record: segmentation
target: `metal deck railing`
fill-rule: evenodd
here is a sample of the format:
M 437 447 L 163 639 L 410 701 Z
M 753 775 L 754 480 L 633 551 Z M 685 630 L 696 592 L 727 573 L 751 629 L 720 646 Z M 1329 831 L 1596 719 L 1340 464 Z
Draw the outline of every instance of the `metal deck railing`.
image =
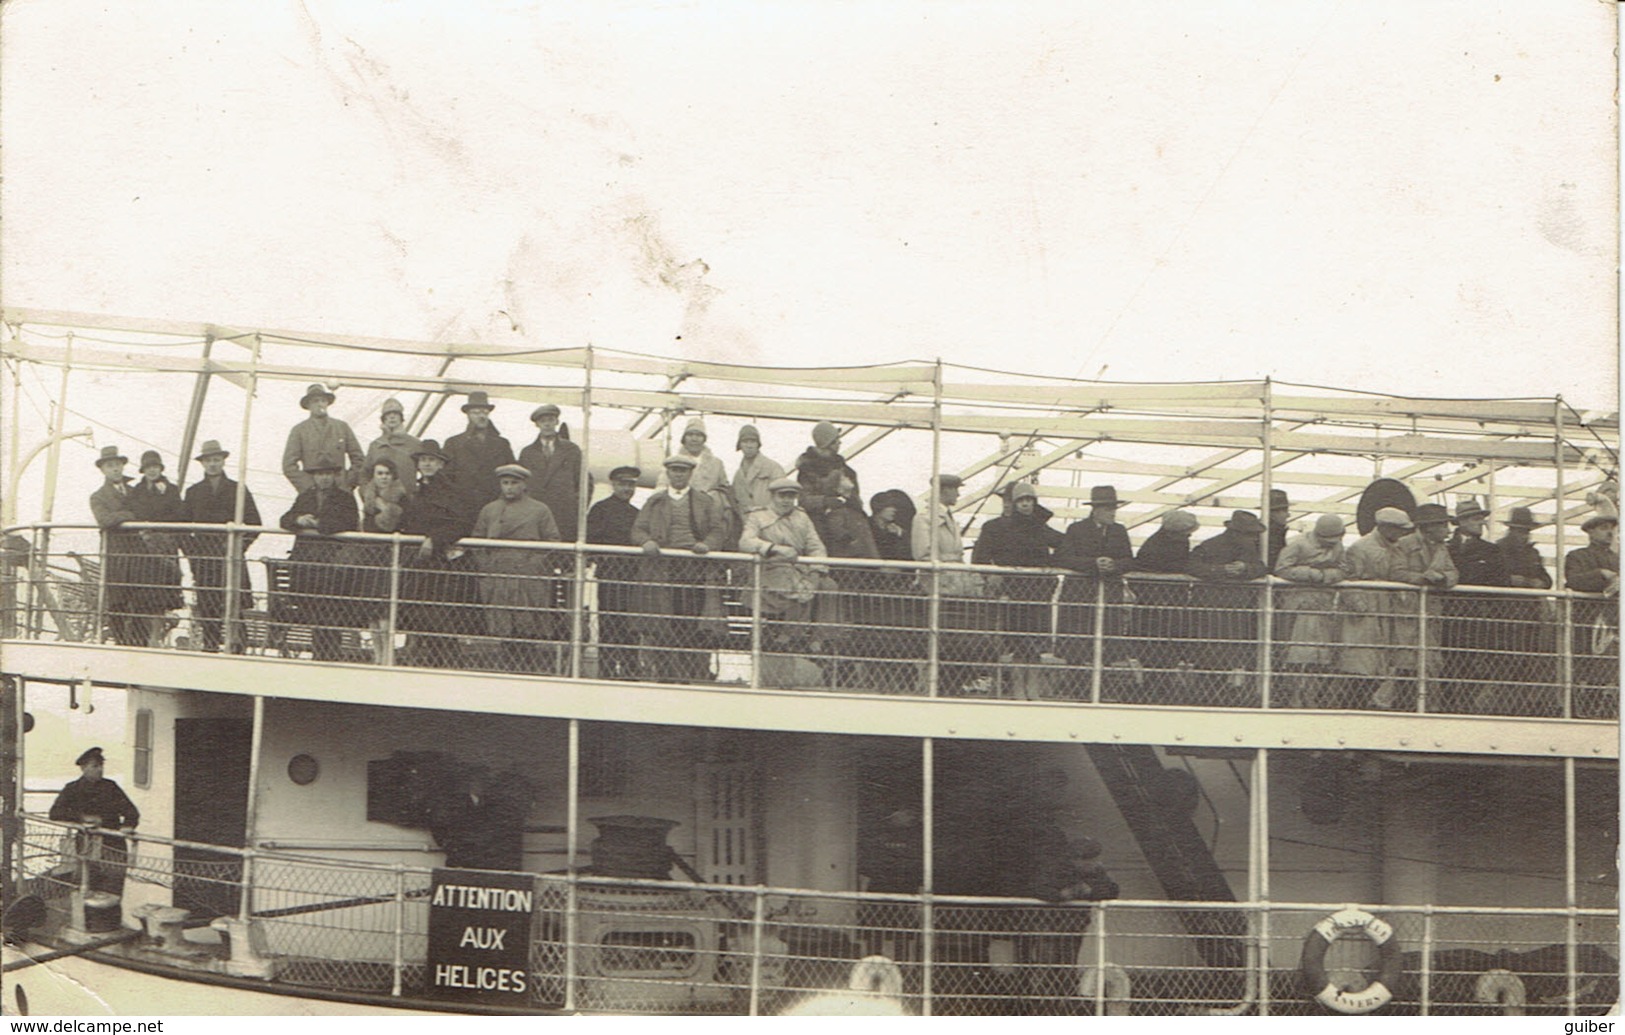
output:
M 129 525 L 147 539 L 110 549 L 103 535 L 82 526 L 27 526 L 28 549 L 9 552 L 0 607 L 4 635 L 427 667 L 530 673 L 566 677 L 913 695 L 1250 708 L 1320 708 L 1615 720 L 1618 716 L 1618 599 L 1569 591 L 1462 587 L 1447 591 L 1380 581 L 1307 587 L 1271 577 L 1252 582 L 1206 583 L 1183 576 L 1131 575 L 1119 582 L 1058 570 L 834 559 L 765 562 L 752 555 L 669 551 L 649 556 L 634 548 L 464 539 L 451 561 L 419 558 L 417 537 L 349 533 L 322 540 L 313 560 L 287 556 L 295 538 L 282 530 L 225 526 Z M 259 536 L 253 561 L 227 563 L 250 533 Z
M 1365 910 L 1393 928 L 1390 1013 L 1422 1015 L 1601 1014 L 1619 1001 L 1618 911 L 1598 909 L 1331 903 L 1106 901 L 1053 903 L 1009 898 L 883 894 L 609 878 L 579 873 L 535 874 L 526 1009 L 622 1012 L 771 1014 L 862 1007 L 912 1014 L 1302 1015 L 1320 1013 L 1299 961 L 1317 922 L 1349 908 Z M 118 885 L 126 903 L 123 923 L 135 926 L 138 901 L 187 909 L 190 954 L 154 953 L 146 962 L 169 960 L 177 975 L 218 968 L 229 953 L 209 927 L 222 897 L 237 904 L 232 919 L 257 928 L 265 981 L 310 993 L 369 993 L 423 1006 L 434 1002 L 427 978 L 431 869 L 340 861 L 139 836 L 117 857 L 103 854 L 79 827 L 23 816 L 19 856 L 24 891 L 44 898 L 52 925 L 67 924 L 76 890 Z M 1385 956 L 1363 937 L 1341 937 L 1330 944 L 1320 968 L 1329 983 L 1357 991 L 1382 975 Z M 1236 931 L 1225 965 L 1186 926 L 1192 911 L 1236 918 L 1211 927 Z M 213 852 L 211 864 L 181 859 L 187 849 Z

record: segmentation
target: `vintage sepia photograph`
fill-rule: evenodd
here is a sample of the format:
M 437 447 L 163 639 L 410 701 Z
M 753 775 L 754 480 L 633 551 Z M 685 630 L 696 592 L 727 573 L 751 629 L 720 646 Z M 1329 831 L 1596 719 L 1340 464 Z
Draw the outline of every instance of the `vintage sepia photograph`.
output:
M 11 1017 L 820 1016 L 1258 1018 L 1547 1016 L 1557 1025 L 1619 1012 L 1619 9 L 1597 0 L 1139 3 L 840 0 L 182 0 L 161 4 L 4 0 L 0 28 L 0 1011 Z

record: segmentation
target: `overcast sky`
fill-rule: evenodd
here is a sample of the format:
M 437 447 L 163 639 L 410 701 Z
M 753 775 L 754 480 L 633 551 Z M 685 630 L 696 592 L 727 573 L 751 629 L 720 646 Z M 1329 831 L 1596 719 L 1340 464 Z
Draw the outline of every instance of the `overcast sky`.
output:
M 0 291 L 14 305 L 435 339 L 596 345 L 777 364 L 929 358 L 1112 379 L 1278 378 L 1428 395 L 1565 395 L 1583 406 L 1616 406 L 1614 6 L 1595 2 L 1132 3 L 663 3 L 221 2 L 114 4 L 82 0 L 12 0 L 2 8 Z

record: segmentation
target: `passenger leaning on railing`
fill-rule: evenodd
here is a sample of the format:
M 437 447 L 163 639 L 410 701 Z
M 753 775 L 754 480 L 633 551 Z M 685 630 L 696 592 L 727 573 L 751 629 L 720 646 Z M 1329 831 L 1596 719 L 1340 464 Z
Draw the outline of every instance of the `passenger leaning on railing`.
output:
M 82 776 L 64 786 L 49 810 L 49 818 L 61 822 L 85 823 L 99 831 L 111 831 L 116 833 L 89 833 L 78 849 L 81 855 L 90 859 L 89 890 L 121 894 L 128 860 L 126 838 L 132 834 L 140 819 L 139 810 L 117 784 L 103 777 L 105 759 L 100 747 L 92 747 L 80 755 L 74 763 L 81 769 Z
M 1188 688 L 1193 659 L 1189 583 L 1183 579 L 1148 579 L 1137 583 L 1134 633 L 1138 640 L 1138 654 L 1145 669 L 1183 694 Z M 1188 576 L 1191 535 L 1201 526 L 1198 518 L 1185 510 L 1172 510 L 1163 515 L 1160 528 L 1142 543 L 1135 557 L 1135 571 L 1151 574 Z
M 1252 673 L 1258 671 L 1258 615 L 1261 604 L 1260 586 L 1254 583 L 1268 572 L 1259 541 L 1268 529 L 1254 513 L 1238 510 L 1224 523 L 1225 531 L 1193 548 L 1189 565 L 1190 574 L 1198 580 L 1192 588 L 1192 616 L 1200 646 L 1196 668 L 1206 671 L 1209 703 L 1237 705 L 1251 704 Z
M 802 488 L 796 478 L 782 477 L 770 484 L 770 505 L 747 512 L 739 545 L 741 551 L 763 557 L 761 600 L 763 615 L 763 651 L 792 654 L 818 649 L 812 642 L 818 637 L 814 630 L 815 605 L 831 598 L 835 585 L 824 565 L 795 562 L 828 555 L 810 516 L 798 506 Z
M 1407 603 L 1393 599 L 1399 591 L 1384 589 L 1359 589 L 1350 587 L 1339 593 L 1339 603 L 1343 612 L 1343 647 L 1338 656 L 1341 671 L 1352 676 L 1342 697 L 1346 707 L 1367 707 L 1373 703 L 1373 696 L 1397 671 L 1393 631 L 1395 611 Z M 1381 508 L 1375 513 L 1373 530 L 1347 548 L 1343 562 L 1348 581 L 1393 581 L 1403 563 L 1398 552 L 1398 541 L 1414 528 L 1409 516 L 1400 508 Z M 1393 692 L 1390 686 L 1385 696 L 1391 702 Z
M 1288 541 L 1277 559 L 1275 575 L 1295 585 L 1281 589 L 1277 595 L 1279 615 L 1275 626 L 1276 640 L 1287 640 L 1282 666 L 1288 701 L 1291 707 L 1335 708 L 1351 706 L 1327 686 L 1327 674 L 1334 669 L 1341 636 L 1341 620 L 1337 610 L 1337 591 L 1331 588 L 1344 580 L 1344 522 L 1337 515 L 1323 514 L 1317 520 L 1312 533 L 1297 536 Z
M 1445 626 L 1442 640 L 1447 651 L 1442 691 L 1433 710 L 1451 712 L 1497 710 L 1492 699 L 1502 691 L 1496 683 L 1506 677 L 1515 635 L 1509 607 L 1516 600 L 1498 595 L 1457 592 L 1444 601 Z M 1445 544 L 1459 575 L 1459 586 L 1507 587 L 1511 584 L 1502 550 L 1482 537 L 1489 512 L 1472 497 L 1460 501 L 1452 521 L 1458 527 Z
M 1441 686 L 1444 673 L 1442 649 L 1443 599 L 1437 592 L 1426 594 L 1425 605 L 1428 618 L 1424 644 L 1419 613 L 1424 603 L 1414 594 L 1404 594 L 1402 599 L 1395 599 L 1394 644 L 1398 648 L 1394 688 L 1398 695 L 1393 701 L 1379 700 L 1378 705 L 1407 711 L 1415 708 L 1417 691 L 1416 678 L 1425 671 L 1430 686 Z M 1443 505 L 1422 503 L 1412 514 L 1415 530 L 1400 539 L 1396 545 L 1398 561 L 1392 576 L 1395 581 L 1422 586 L 1434 591 L 1450 590 L 1458 583 L 1459 575 L 1446 545 L 1449 534 L 1449 513 Z
M 548 673 L 551 668 L 539 643 L 561 640 L 561 624 L 551 577 L 558 575 L 559 558 L 551 551 L 481 547 L 474 550 L 474 558 L 481 575 L 478 586 L 486 633 L 500 642 L 504 670 L 513 672 Z M 529 497 L 525 488 L 532 474 L 520 464 L 505 464 L 496 469 L 500 496 L 483 507 L 472 529 L 471 538 L 528 541 L 559 541 L 561 535 L 548 505 Z
M 1037 488 L 1026 481 L 1014 483 L 1009 490 L 1010 512 L 985 524 L 972 551 L 972 563 L 1007 567 L 1050 568 L 1052 551 L 1064 541 L 1064 535 L 1047 524 L 1053 513 L 1038 502 Z M 1037 663 L 1049 639 L 1049 605 L 1056 584 L 1051 574 L 998 574 L 989 576 L 989 595 L 1002 601 L 1005 651 L 1017 665 Z
M 879 558 L 867 514 L 865 515 L 843 464 L 823 456 L 803 457 L 795 477 L 802 490 L 801 503 L 830 558 Z M 855 568 L 843 568 L 821 589 L 817 606 L 821 646 L 835 658 L 868 659 L 877 654 L 876 615 L 877 594 L 870 578 L 872 571 Z M 853 666 L 837 666 L 836 680 L 845 683 L 857 674 Z
M 1551 600 L 1520 597 L 1503 601 L 1508 624 L 1508 649 L 1511 653 L 1505 659 L 1504 678 L 1518 684 L 1550 686 L 1556 682 L 1554 629 L 1555 607 Z M 1528 507 L 1514 507 L 1505 523 L 1506 533 L 1497 543 L 1512 587 L 1528 589 L 1552 589 L 1553 579 L 1538 551 L 1530 541 L 1530 532 L 1539 526 Z
M 375 648 L 380 648 L 389 632 L 387 623 L 393 549 L 390 545 L 376 542 L 349 542 L 340 547 L 334 563 L 339 567 L 343 594 L 353 625 L 372 625 Z M 401 501 L 407 493 L 393 460 L 381 456 L 369 462 L 367 479 L 358 490 L 362 533 L 385 534 L 398 531 L 402 516 Z M 406 558 L 409 547 L 402 546 L 402 560 Z M 419 445 L 414 438 L 413 449 Z
M 337 456 L 320 456 L 304 462 L 302 471 L 311 477 L 312 486 L 300 492 L 292 507 L 280 519 L 281 528 L 296 533 L 289 556 L 291 601 L 298 610 L 300 621 L 312 627 L 312 656 L 317 661 L 342 659 L 342 628 L 363 625 L 363 618 L 350 610 L 344 570 L 336 564 L 342 544 L 329 536 L 358 530 L 359 516 L 354 494 L 337 484 L 343 473 Z
M 1596 514 L 1582 525 L 1590 545 L 1567 554 L 1564 564 L 1565 587 L 1576 591 L 1604 594 L 1604 600 L 1588 599 L 1573 601 L 1575 715 L 1584 718 L 1618 717 L 1619 613 L 1620 569 L 1616 541 L 1618 518 L 1607 514 Z
M 424 537 L 420 545 L 404 553 L 399 627 L 412 633 L 407 647 L 412 664 L 428 667 L 461 667 L 463 658 L 459 636 L 476 631 L 467 617 L 475 613 L 476 592 L 472 561 L 458 543 L 471 529 L 474 516 L 467 510 L 468 491 L 461 486 L 454 472 L 447 469 L 448 459 L 434 439 L 425 439 L 413 457 L 418 467 L 418 490 L 404 499 L 400 532 Z
M 1103 662 L 1109 665 L 1125 659 L 1138 665 L 1138 658 L 1129 658 L 1123 636 L 1127 626 L 1125 603 L 1128 595 L 1123 575 L 1134 568 L 1133 551 L 1125 527 L 1114 520 L 1119 501 L 1113 485 L 1093 486 L 1090 497 L 1091 514 L 1087 519 L 1070 524 L 1054 554 L 1055 563 L 1076 573 L 1066 577 L 1061 598 L 1059 651 L 1070 663 L 1086 671 L 1093 667 L 1095 658 L 1095 602 L 1098 591 L 1105 595 Z

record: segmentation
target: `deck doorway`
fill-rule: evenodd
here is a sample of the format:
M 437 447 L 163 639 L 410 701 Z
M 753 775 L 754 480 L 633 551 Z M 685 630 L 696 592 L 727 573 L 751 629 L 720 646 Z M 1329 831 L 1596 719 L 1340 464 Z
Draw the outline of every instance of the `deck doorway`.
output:
M 179 840 L 239 847 L 244 845 L 252 732 L 251 720 L 230 718 L 178 718 L 175 731 L 175 765 L 174 837 Z M 239 883 L 243 873 L 239 856 L 176 846 L 174 903 L 201 917 L 235 915 L 239 907 Z

